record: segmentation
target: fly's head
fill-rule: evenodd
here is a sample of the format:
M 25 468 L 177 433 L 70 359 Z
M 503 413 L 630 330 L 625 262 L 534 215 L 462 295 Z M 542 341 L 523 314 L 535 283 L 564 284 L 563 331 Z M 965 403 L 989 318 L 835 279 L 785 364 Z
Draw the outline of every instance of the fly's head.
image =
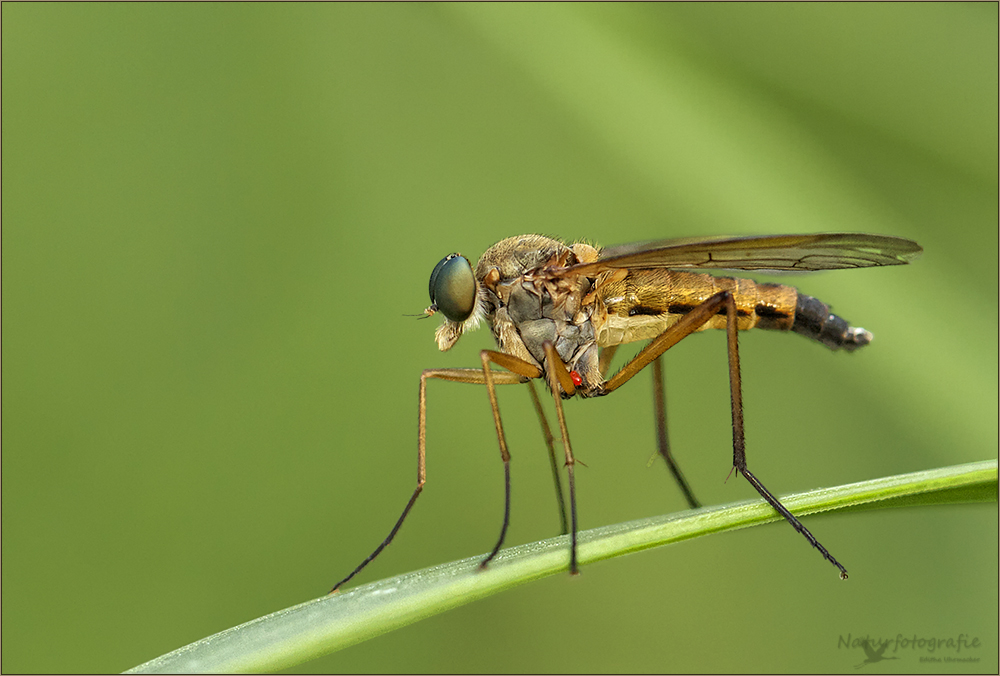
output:
M 472 330 L 478 327 L 484 317 L 484 299 L 480 297 L 480 285 L 476 279 L 469 261 L 459 253 L 454 253 L 447 256 L 438 263 L 433 270 L 429 282 L 429 291 L 431 304 L 425 311 L 425 317 L 440 312 L 446 319 L 436 330 L 435 338 L 440 351 L 447 351 L 456 343 L 466 329 Z

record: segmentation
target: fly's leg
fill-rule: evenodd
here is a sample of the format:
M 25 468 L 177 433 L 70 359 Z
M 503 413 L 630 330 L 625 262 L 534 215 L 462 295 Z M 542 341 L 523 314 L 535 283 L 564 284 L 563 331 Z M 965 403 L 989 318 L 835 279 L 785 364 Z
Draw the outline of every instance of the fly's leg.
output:
M 661 361 L 658 357 L 653 360 L 653 383 L 654 413 L 656 424 L 658 452 L 664 459 L 685 497 L 690 507 L 694 509 L 700 506 L 690 487 L 672 456 L 667 432 L 665 398 L 662 375 Z M 605 348 L 601 351 L 599 358 L 599 368 L 601 376 L 605 377 L 614 355 L 618 349 L 618 345 L 613 345 Z M 650 465 L 655 457 L 655 453 L 650 459 Z
M 654 339 L 644 348 L 611 379 L 605 385 L 605 392 L 612 392 L 682 339 L 694 332 L 723 309 L 727 317 L 727 341 L 731 395 L 734 456 L 733 461 L 734 468 L 741 473 L 765 500 L 801 534 L 832 564 L 840 570 L 840 578 L 847 579 L 847 571 L 818 541 L 804 525 L 747 469 L 738 348 L 736 304 L 730 291 L 721 291 L 696 307 Z
M 658 356 L 653 362 L 653 386 L 654 412 L 656 421 L 657 439 L 659 454 L 663 457 L 691 508 L 696 510 L 700 505 L 672 456 L 667 429 L 665 399 L 661 360 Z
M 500 535 L 493 549 L 480 564 L 480 569 L 484 569 L 499 551 L 504 541 L 509 524 L 510 504 L 510 458 L 499 412 L 495 389 L 495 383 L 503 384 L 499 377 L 515 377 L 517 382 L 522 382 L 527 378 L 538 378 L 542 372 L 533 364 L 511 355 L 489 350 L 482 350 L 480 354 L 482 363 L 482 374 L 487 388 L 505 472 L 505 501 L 504 518 Z M 505 372 L 494 373 L 490 367 L 490 361 L 508 370 Z
M 525 382 L 525 377 L 514 372 L 494 372 L 489 379 L 484 369 L 469 369 L 427 369 L 422 372 L 419 389 L 418 410 L 418 454 L 417 485 L 401 515 L 384 541 L 359 565 L 346 577 L 340 581 L 331 589 L 330 593 L 335 592 L 363 569 L 373 560 L 391 543 L 416 501 L 426 481 L 425 451 L 426 447 L 426 383 L 428 379 L 437 379 L 470 384 L 487 384 L 498 430 L 501 446 L 501 454 L 505 464 L 505 489 L 506 501 L 503 531 L 506 531 L 508 521 L 510 488 L 509 475 L 509 457 L 499 420 L 499 414 L 496 408 L 494 384 L 519 384 Z M 501 543 L 504 537 L 501 533 Z
M 529 392 L 541 425 L 543 435 L 548 451 L 560 516 L 561 534 L 565 535 L 569 533 L 566 511 L 558 465 L 555 454 L 554 439 L 532 381 L 528 379 Z
M 565 455 L 565 464 L 567 469 L 570 504 L 571 528 L 571 550 L 570 573 L 575 576 L 579 573 L 577 559 L 577 531 L 578 531 L 574 473 L 575 459 L 573 455 L 563 410 L 561 392 L 571 395 L 575 393 L 575 386 L 567 368 L 551 342 L 545 341 L 542 345 L 546 355 L 546 374 L 550 388 L 553 394 L 558 422 L 560 429 Z
M 736 306 L 731 294 L 726 291 L 727 297 L 727 337 L 732 409 L 732 420 L 734 444 L 734 468 L 741 473 L 762 497 L 801 534 L 832 564 L 839 569 L 841 579 L 846 580 L 848 575 L 846 570 L 812 534 L 747 468 L 745 452 L 745 442 L 737 332 Z

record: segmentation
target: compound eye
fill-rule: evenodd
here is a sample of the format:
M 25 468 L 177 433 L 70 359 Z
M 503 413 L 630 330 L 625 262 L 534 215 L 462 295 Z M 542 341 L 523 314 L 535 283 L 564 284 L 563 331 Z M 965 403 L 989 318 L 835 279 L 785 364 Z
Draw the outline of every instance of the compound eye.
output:
M 449 319 L 456 322 L 462 322 L 472 314 L 475 305 L 476 287 L 474 275 L 469 261 L 459 254 L 454 253 L 441 260 L 435 267 L 430 277 L 429 290 L 432 305 Z

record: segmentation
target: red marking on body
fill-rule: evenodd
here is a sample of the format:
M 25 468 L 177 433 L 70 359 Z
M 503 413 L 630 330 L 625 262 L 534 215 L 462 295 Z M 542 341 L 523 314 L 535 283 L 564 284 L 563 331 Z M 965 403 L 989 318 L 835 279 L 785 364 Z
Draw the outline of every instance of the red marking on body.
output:
M 570 371 L 570 376 L 573 383 L 575 387 L 581 387 L 583 383 L 582 378 L 578 372 L 574 370 L 575 371 Z

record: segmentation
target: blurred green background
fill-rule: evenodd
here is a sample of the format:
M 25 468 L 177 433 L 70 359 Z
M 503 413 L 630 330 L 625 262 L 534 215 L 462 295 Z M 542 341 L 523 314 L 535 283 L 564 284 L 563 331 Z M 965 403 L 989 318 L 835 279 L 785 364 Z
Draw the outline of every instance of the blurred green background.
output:
M 918 239 L 927 252 L 914 266 L 786 278 L 877 336 L 872 346 L 855 355 L 835 354 L 800 337 L 753 331 L 741 338 L 750 467 L 778 494 L 997 456 L 997 4 L 624 5 L 4 4 L 2 8 L 3 184 L 2 668 L 4 672 L 119 671 L 238 623 L 325 593 L 384 537 L 414 488 L 417 383 L 422 368 L 472 366 L 491 335 L 482 329 L 442 355 L 432 342 L 435 323 L 403 317 L 427 307 L 427 275 L 441 256 L 457 250 L 473 258 L 502 237 L 528 232 L 609 244 L 675 236 L 863 230 Z M 867 671 L 995 671 L 997 667 L 997 510 L 995 505 L 913 509 L 811 518 L 807 524 L 852 573 L 847 583 L 786 525 L 773 525 L 648 551 L 521 587 L 307 664 L 303 669 L 334 672 L 839 672 L 862 662 L 862 652 L 838 644 L 850 637 L 979 637 L 975 663 L 920 662 L 927 652 L 909 649 Z M 392 547 L 358 579 L 360 583 L 490 550 L 502 516 L 502 472 L 485 392 L 449 383 L 430 383 L 427 489 Z M 648 374 L 609 398 L 568 403 L 567 412 L 578 458 L 581 526 L 593 527 L 685 508 L 662 463 L 645 464 L 655 449 Z M 674 450 L 702 502 L 716 504 L 756 497 L 743 480 L 723 483 L 732 461 L 724 334 L 714 331 L 683 342 L 665 357 Z M 527 394 L 511 387 L 499 393 L 513 455 L 513 513 L 508 545 L 556 535 L 558 526 L 545 454 Z

